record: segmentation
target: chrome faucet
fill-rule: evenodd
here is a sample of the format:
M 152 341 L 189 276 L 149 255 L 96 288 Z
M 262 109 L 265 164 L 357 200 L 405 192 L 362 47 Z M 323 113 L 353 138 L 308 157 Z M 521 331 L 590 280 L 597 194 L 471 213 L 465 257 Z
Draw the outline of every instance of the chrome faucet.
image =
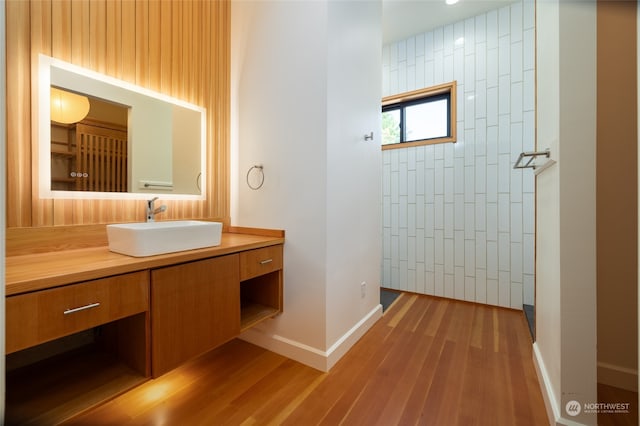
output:
M 161 205 L 160 207 L 156 208 L 155 209 L 154 203 L 158 198 L 159 197 L 155 197 L 152 199 L 147 201 L 146 216 L 146 221 L 149 222 L 154 222 L 155 220 L 154 218 L 156 213 L 157 214 L 166 211 L 167 207 L 166 205 Z

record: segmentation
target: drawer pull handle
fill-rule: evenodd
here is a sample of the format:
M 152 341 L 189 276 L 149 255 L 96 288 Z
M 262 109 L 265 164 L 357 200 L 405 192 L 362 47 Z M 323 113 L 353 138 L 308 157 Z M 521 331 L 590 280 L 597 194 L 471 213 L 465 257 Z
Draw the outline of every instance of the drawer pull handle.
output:
M 263 265 L 270 263 L 274 260 L 272 259 L 268 259 L 260 261 L 260 264 Z
M 71 309 L 68 309 L 63 312 L 64 315 L 66 315 L 85 310 L 94 308 L 100 306 L 100 305 L 99 301 L 98 303 L 94 303 L 79 307 Z

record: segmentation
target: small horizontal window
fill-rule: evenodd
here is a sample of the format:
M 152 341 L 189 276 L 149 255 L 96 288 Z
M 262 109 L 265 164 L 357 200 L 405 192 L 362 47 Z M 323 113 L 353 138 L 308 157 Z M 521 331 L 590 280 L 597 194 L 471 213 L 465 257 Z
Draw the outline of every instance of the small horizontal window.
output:
M 382 149 L 390 149 L 411 146 L 450 142 L 456 142 L 456 121 L 455 117 L 456 105 L 456 82 L 454 82 L 393 96 L 385 97 L 382 102 Z

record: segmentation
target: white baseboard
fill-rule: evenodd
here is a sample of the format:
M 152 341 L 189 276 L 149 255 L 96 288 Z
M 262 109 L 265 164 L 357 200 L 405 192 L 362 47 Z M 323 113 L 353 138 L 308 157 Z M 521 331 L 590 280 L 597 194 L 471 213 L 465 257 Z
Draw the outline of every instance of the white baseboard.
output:
M 602 362 L 597 362 L 597 379 L 599 383 L 635 392 L 638 392 L 638 371 L 631 369 L 615 365 Z
M 540 387 L 547 413 L 548 420 L 550 425 L 561 426 L 583 426 L 585 425 L 564 416 L 565 413 L 563 407 L 558 406 L 558 401 L 552 388 L 549 376 L 537 344 L 533 343 L 533 359 L 536 372 L 540 385 Z
M 554 392 L 551 386 L 551 383 L 543 360 L 536 343 L 533 343 L 533 359 L 535 368 L 544 402 L 547 413 L 548 420 L 550 425 L 555 425 L 560 418 L 560 410 L 557 404 L 557 400 Z
M 382 306 L 378 305 L 364 317 L 331 346 L 328 350 L 324 351 L 318 349 L 276 334 L 272 334 L 263 329 L 253 328 L 248 330 L 241 334 L 241 339 L 279 354 L 292 359 L 319 370 L 325 372 L 329 371 L 342 357 L 382 316 Z

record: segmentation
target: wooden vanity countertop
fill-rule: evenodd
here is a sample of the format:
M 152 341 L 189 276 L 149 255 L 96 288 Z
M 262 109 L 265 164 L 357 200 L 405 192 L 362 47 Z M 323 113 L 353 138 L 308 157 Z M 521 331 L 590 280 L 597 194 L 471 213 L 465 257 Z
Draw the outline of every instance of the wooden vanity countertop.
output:
M 115 275 L 187 262 L 245 251 L 284 243 L 284 231 L 250 233 L 251 229 L 237 228 L 238 232 L 223 232 L 220 246 L 138 258 L 111 252 L 107 246 L 82 248 L 41 253 L 23 254 L 6 257 L 5 296 L 10 296 Z

